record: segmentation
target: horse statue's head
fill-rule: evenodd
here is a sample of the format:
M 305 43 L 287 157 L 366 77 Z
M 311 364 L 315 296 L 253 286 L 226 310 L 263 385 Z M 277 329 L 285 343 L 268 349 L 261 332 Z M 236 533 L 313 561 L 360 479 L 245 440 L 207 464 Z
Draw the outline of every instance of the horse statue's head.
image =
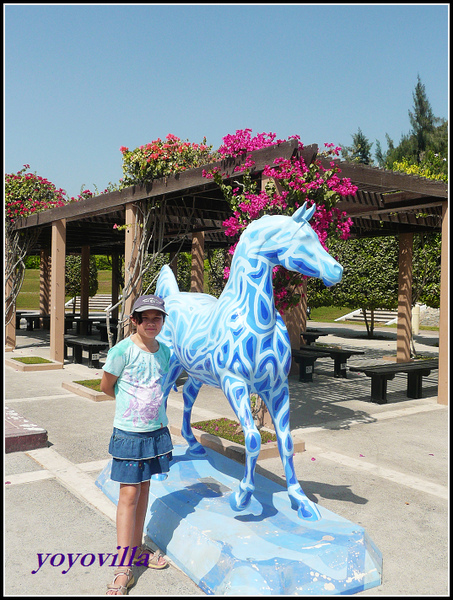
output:
M 246 251 L 248 256 L 258 255 L 266 259 L 273 265 L 281 265 L 288 270 L 297 272 L 306 275 L 320 278 L 326 286 L 331 286 L 341 281 L 343 268 L 322 246 L 316 233 L 310 226 L 309 222 L 316 209 L 316 205 L 312 205 L 308 210 L 305 202 L 292 216 L 273 216 L 265 215 L 251 224 L 247 229 L 248 247 Z

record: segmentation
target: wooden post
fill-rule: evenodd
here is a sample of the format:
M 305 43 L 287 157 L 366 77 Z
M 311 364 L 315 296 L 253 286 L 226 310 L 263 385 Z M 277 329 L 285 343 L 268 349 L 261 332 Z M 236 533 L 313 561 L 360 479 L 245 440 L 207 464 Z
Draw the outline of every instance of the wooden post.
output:
M 64 363 L 64 332 L 65 310 L 65 266 L 66 244 L 66 219 L 52 222 L 51 263 L 51 300 L 50 323 L 50 358 L 55 361 Z
M 300 313 L 300 325 L 299 340 L 302 341 L 300 337 L 300 333 L 306 331 L 307 327 L 307 309 L 308 305 L 307 292 L 307 281 L 308 280 L 304 279 L 301 288 L 301 300 L 300 304 L 301 308 Z
M 142 280 L 139 276 L 138 267 L 139 250 L 142 234 L 142 230 L 138 224 L 138 207 L 132 203 L 128 203 L 125 208 L 125 223 L 127 226 L 125 236 L 125 262 L 124 285 L 123 292 L 132 290 L 124 305 L 125 311 L 122 317 L 123 320 L 128 318 L 132 311 L 132 307 L 135 300 L 141 293 Z M 124 336 L 130 335 L 131 331 L 130 323 L 125 323 Z
M 50 315 L 50 294 L 51 272 L 51 262 L 49 249 L 44 249 L 40 251 L 40 286 L 39 309 L 40 315 Z M 50 323 L 46 327 L 50 327 Z
M 191 278 L 191 292 L 198 292 L 202 293 L 204 289 L 204 232 L 192 233 L 192 255 Z
M 82 321 L 89 318 L 89 282 L 90 260 L 90 246 L 84 245 L 81 250 L 81 276 L 80 299 L 80 316 L 81 320 L 80 327 L 80 331 L 82 335 L 87 335 L 88 324 Z
M 170 261 L 169 265 L 172 270 L 172 271 L 174 275 L 176 279 L 178 270 L 177 263 L 178 254 L 175 252 L 170 252 Z
M 302 301 L 299 304 L 285 312 L 284 316 L 284 320 L 290 340 L 291 348 L 299 350 L 301 343 L 301 333 L 303 330 L 301 326 L 302 320 Z M 296 375 L 299 371 L 298 365 L 293 361 L 291 364 L 291 368 L 290 375 Z
M 118 253 L 114 252 L 112 255 L 112 270 L 111 289 L 112 305 L 114 305 L 118 302 L 119 294 L 119 286 L 120 264 L 120 258 Z M 116 308 L 112 310 L 112 314 L 111 315 L 113 319 L 118 319 L 119 309 L 117 306 Z
M 399 270 L 398 293 L 398 310 L 397 333 L 397 362 L 410 362 L 411 319 L 412 291 L 412 265 L 413 243 L 413 233 L 406 233 L 399 236 Z
M 16 307 L 15 302 L 11 307 L 9 312 L 5 316 L 6 321 L 11 317 L 10 321 L 5 327 L 5 350 L 10 351 L 14 350 L 16 346 Z M 5 281 L 5 297 L 11 292 L 12 285 L 11 280 Z
M 438 383 L 438 404 L 448 405 L 448 389 L 449 349 L 449 325 L 448 318 L 449 300 L 448 296 L 449 292 L 449 267 L 448 244 L 448 200 L 442 203 L 442 225 L 441 260 L 440 304 L 439 331 L 439 360 Z

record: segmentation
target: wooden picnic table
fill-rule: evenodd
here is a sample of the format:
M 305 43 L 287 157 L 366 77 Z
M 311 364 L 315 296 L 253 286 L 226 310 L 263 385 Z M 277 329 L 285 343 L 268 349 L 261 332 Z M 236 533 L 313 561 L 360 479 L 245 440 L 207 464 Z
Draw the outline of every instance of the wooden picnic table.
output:
M 107 342 L 108 340 L 107 324 L 105 323 L 98 323 L 97 325 L 96 323 L 96 327 L 100 332 L 100 339 Z M 110 327 L 110 332 L 116 335 L 118 326 L 116 321 L 112 322 L 113 321 L 111 318 Z
M 346 368 L 348 359 L 354 355 L 361 355 L 365 353 L 358 350 L 324 346 L 312 346 L 301 346 L 299 350 L 293 349 L 292 352 L 293 359 L 299 364 L 300 372 L 299 381 L 311 381 L 314 368 L 314 363 L 317 358 L 329 357 L 334 360 L 334 376 L 340 378 L 347 378 L 347 373 Z
M 91 317 L 84 319 L 78 317 L 75 319 L 76 327 L 77 334 L 88 335 L 92 335 L 92 330 L 93 326 L 98 324 L 105 323 L 107 317 L 100 316 L 96 317 Z
M 71 347 L 73 352 L 72 357 L 72 362 L 82 364 L 83 360 L 83 350 L 89 353 L 88 362 L 88 366 L 99 369 L 100 368 L 99 359 L 99 352 L 109 347 L 108 342 L 92 339 L 94 338 L 86 338 L 69 335 L 64 335 L 65 353 L 65 358 L 67 358 L 67 348 Z
M 28 312 L 21 311 L 16 313 L 16 329 L 20 329 L 20 323 L 21 319 L 25 319 L 27 323 L 26 328 L 27 331 L 32 331 L 40 328 L 41 320 L 45 329 L 49 329 L 50 325 L 50 315 L 46 314 L 41 314 L 37 312 L 32 313 Z M 67 332 L 67 329 L 72 328 L 72 326 L 74 319 L 73 315 L 66 314 L 65 317 L 64 331 Z

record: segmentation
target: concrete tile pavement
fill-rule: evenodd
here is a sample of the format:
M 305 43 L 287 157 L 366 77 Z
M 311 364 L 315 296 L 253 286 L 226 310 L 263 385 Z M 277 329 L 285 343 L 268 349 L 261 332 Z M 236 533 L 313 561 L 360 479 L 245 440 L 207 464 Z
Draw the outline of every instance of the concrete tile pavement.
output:
M 319 359 L 316 364 L 313 383 L 301 383 L 291 376 L 291 424 L 294 438 L 305 440 L 306 452 L 295 455 L 296 472 L 307 495 L 332 511 L 364 527 L 384 556 L 383 580 L 380 586 L 367 591 L 366 595 L 445 595 L 449 592 L 448 557 L 448 408 L 437 404 L 437 371 L 423 380 L 424 398 L 411 400 L 405 397 L 405 377 L 397 377 L 389 384 L 388 405 L 370 403 L 370 380 L 358 374 L 349 374 L 346 380 L 333 379 L 330 359 Z M 106 563 L 100 567 L 98 556 L 116 552 L 115 507 L 93 484 L 108 458 L 107 446 L 113 420 L 114 402 L 96 402 L 71 394 L 61 387 L 62 382 L 98 377 L 101 373 L 84 365 L 66 364 L 63 370 L 38 373 L 24 373 L 5 367 L 5 405 L 48 432 L 49 448 L 5 454 L 5 568 L 4 589 L 5 595 L 103 595 L 111 571 Z M 396 334 L 387 328 L 377 330 L 379 339 L 364 339 L 364 327 L 313 323 L 309 326 L 328 330 L 323 343 L 366 349 L 366 355 L 349 359 L 348 364 L 358 364 L 362 361 L 378 361 L 396 350 Z M 183 573 L 173 566 L 161 573 L 143 569 L 129 595 L 202 595 L 201 590 Z M 233 415 L 223 393 L 204 385 L 194 407 L 193 420 Z M 16 354 L 49 357 L 44 332 L 19 332 Z M 257 471 L 284 486 L 283 468 L 278 458 L 259 460 Z M 416 339 L 416 351 L 436 356 L 436 332 L 423 332 Z M 181 423 L 182 395 L 180 391 L 171 393 L 168 411 L 170 422 L 177 426 Z M 79 558 L 68 571 L 70 554 L 74 560 L 78 553 Z M 46 561 L 38 571 L 40 553 Z

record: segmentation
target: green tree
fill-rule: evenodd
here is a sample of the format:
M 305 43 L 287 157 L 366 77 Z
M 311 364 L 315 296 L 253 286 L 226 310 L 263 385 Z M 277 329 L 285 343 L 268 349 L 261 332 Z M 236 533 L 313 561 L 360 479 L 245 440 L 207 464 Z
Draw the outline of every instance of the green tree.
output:
M 367 138 L 359 127 L 357 133 L 352 135 L 353 142 L 352 146 L 347 146 L 343 147 L 341 152 L 344 159 L 350 161 L 368 165 L 372 164 L 371 149 L 373 145 Z
M 81 255 L 67 255 L 65 259 L 65 294 L 73 297 L 76 296 L 80 296 L 81 290 Z M 89 273 L 89 295 L 90 297 L 95 295 L 98 289 L 97 264 L 94 256 L 90 256 Z M 73 310 L 75 310 L 75 303 L 73 306 Z
M 398 243 L 397 238 L 393 237 L 343 240 L 329 240 L 328 246 L 330 252 L 344 268 L 342 282 L 330 288 L 323 288 L 318 281 L 312 278 L 308 279 L 307 292 L 308 305 L 312 308 L 323 305 L 344 306 L 354 309 L 361 308 L 364 315 L 368 336 L 372 338 L 374 331 L 374 321 L 373 314 L 375 309 L 395 309 L 398 304 Z M 368 321 L 365 311 L 372 311 L 371 322 Z
M 414 237 L 413 262 L 413 277 L 412 300 L 413 304 L 419 302 L 433 308 L 439 308 L 440 304 L 440 278 L 441 256 L 441 233 L 425 233 Z
M 448 158 L 448 121 L 435 117 L 428 98 L 425 87 L 419 76 L 413 94 L 414 106 L 408 112 L 412 128 L 407 134 L 403 134 L 398 145 L 394 145 L 393 141 L 386 133 L 387 151 L 383 152 L 380 142 L 376 141 L 376 150 L 375 157 L 379 166 L 394 170 L 394 164 L 405 161 L 409 164 L 420 165 L 432 160 L 429 151 L 442 158 Z M 448 170 L 447 161 L 442 165 L 443 173 L 447 174 Z
M 374 328 L 373 315 L 375 309 L 396 309 L 398 304 L 399 241 L 397 236 L 342 240 L 328 239 L 329 251 L 344 268 L 343 278 L 340 283 L 330 288 L 323 286 L 320 281 L 313 278 L 308 278 L 307 291 L 308 304 L 312 309 L 321 306 L 344 306 L 354 309 L 360 308 L 366 318 L 366 310 L 371 311 L 372 315 L 370 324 L 365 317 L 368 335 L 372 337 Z M 412 304 L 419 302 L 438 309 L 440 301 L 440 277 L 441 235 L 436 233 L 426 233 L 414 235 L 413 252 L 413 270 Z
M 162 253 L 153 256 L 149 254 L 145 260 L 145 265 L 143 271 L 142 281 L 143 293 L 150 294 L 155 293 L 157 279 L 163 265 L 170 263 L 170 253 Z M 191 285 L 191 253 L 180 252 L 177 257 L 177 279 L 179 290 L 183 292 L 189 292 Z
M 413 95 L 414 104 L 413 111 L 409 110 L 409 117 L 412 127 L 411 134 L 414 138 L 416 142 L 417 159 L 420 163 L 423 154 L 427 149 L 435 128 L 435 123 L 439 121 L 434 115 L 429 101 L 427 96 L 425 87 L 418 76 L 416 86 Z
M 207 258 L 208 267 L 207 271 L 208 277 L 208 293 L 218 298 L 224 289 L 226 282 L 224 275 L 225 269 L 231 262 L 228 258 L 228 248 L 210 249 L 208 247 Z

